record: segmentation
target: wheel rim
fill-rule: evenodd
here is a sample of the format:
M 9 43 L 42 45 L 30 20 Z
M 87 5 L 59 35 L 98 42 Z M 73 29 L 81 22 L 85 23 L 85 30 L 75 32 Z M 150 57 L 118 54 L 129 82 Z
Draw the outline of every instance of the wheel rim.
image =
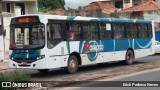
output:
M 133 60 L 133 54 L 132 53 L 128 53 L 127 58 L 128 63 L 131 64 Z
M 73 71 L 76 70 L 76 60 L 73 58 L 72 58 L 69 63 L 69 69 Z

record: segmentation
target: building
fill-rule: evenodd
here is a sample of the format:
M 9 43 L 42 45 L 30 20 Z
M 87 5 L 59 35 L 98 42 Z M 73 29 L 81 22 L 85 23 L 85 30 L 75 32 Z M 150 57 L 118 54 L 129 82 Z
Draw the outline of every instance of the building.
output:
M 83 7 L 79 7 L 78 9 L 70 9 L 67 11 L 67 15 L 75 16 L 79 16 L 94 17 L 110 17 L 110 14 L 116 11 L 117 10 L 119 10 L 113 6 L 112 5 L 112 1 L 96 1 L 98 2 L 93 2 L 88 5 Z
M 66 15 L 66 11 L 64 9 L 60 8 L 52 10 L 51 10 L 47 12 L 48 14 L 59 15 Z
M 24 15 L 25 14 L 31 14 L 39 12 L 38 11 L 38 6 L 37 8 L 38 4 L 37 6 L 37 0 L 2 0 L 2 10 L 5 12 L 11 13 L 15 15 L 18 14 Z
M 155 24 L 155 30 L 160 30 L 160 3 L 152 0 L 147 0 L 149 1 L 144 2 L 132 7 L 125 9 L 120 12 L 122 12 L 121 16 L 128 18 L 137 19 L 143 19 L 154 20 Z
M 131 7 L 132 7 L 144 2 L 148 1 L 150 0 L 105 0 L 108 1 L 112 1 L 113 2 L 113 6 L 115 6 L 117 8 L 125 9 Z M 153 1 L 160 2 L 160 0 L 155 0 Z
M 8 60 L 9 56 L 8 58 L 9 50 L 9 36 L 10 34 L 9 29 L 10 31 L 9 27 L 10 28 L 9 26 L 11 18 L 15 16 L 27 14 L 34 14 L 38 12 L 38 7 L 37 0 L 2 0 L 2 13 L 3 11 L 2 15 L 3 15 L 4 30 L 6 30 L 6 36 L 4 40 L 6 41 L 4 41 L 5 43 L 5 59 L 6 57 Z M 0 50 L 0 55 L 2 55 L 2 52 L 4 51 Z M 1 45 L 0 45 L 1 48 L 3 46 Z M 1 61 L 1 57 L 0 59 Z M 2 43 L 2 40 L 1 41 Z

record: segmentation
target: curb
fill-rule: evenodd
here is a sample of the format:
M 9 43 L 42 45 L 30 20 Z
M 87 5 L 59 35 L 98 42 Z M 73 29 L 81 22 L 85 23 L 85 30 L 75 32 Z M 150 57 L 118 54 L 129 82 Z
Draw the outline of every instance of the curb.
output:
M 15 69 L 11 69 L 7 68 L 9 69 L 0 69 L 0 73 L 9 72 L 9 71 L 13 71 Z
M 9 60 L 0 60 L 0 62 L 9 62 Z

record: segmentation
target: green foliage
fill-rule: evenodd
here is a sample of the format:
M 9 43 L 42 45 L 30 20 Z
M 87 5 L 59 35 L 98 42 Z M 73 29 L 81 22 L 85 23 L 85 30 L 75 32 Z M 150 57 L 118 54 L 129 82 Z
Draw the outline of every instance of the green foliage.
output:
M 49 10 L 55 9 L 58 8 L 63 8 L 64 10 L 65 1 L 63 0 L 38 0 L 39 11 L 46 12 Z
M 19 73 L 16 69 L 15 71 L 8 73 L 9 74 L 0 73 L 0 81 L 13 82 L 11 81 L 16 82 L 27 82 L 31 81 L 30 74 L 23 74 Z M 4 88 L 0 87 L 0 90 L 15 90 L 17 89 L 13 87 L 11 88 Z

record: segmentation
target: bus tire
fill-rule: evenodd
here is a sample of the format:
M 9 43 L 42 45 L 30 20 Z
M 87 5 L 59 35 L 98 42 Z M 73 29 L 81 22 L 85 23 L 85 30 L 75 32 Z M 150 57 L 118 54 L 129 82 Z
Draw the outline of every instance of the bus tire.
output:
M 75 55 L 71 55 L 68 60 L 67 68 L 67 72 L 71 74 L 77 72 L 78 68 L 78 60 L 76 56 Z
M 45 73 L 49 71 L 49 69 L 39 69 L 37 70 L 41 73 Z
M 134 58 L 134 54 L 132 50 L 128 50 L 126 53 L 125 59 L 126 57 L 125 62 L 127 65 L 131 65 L 133 62 Z

